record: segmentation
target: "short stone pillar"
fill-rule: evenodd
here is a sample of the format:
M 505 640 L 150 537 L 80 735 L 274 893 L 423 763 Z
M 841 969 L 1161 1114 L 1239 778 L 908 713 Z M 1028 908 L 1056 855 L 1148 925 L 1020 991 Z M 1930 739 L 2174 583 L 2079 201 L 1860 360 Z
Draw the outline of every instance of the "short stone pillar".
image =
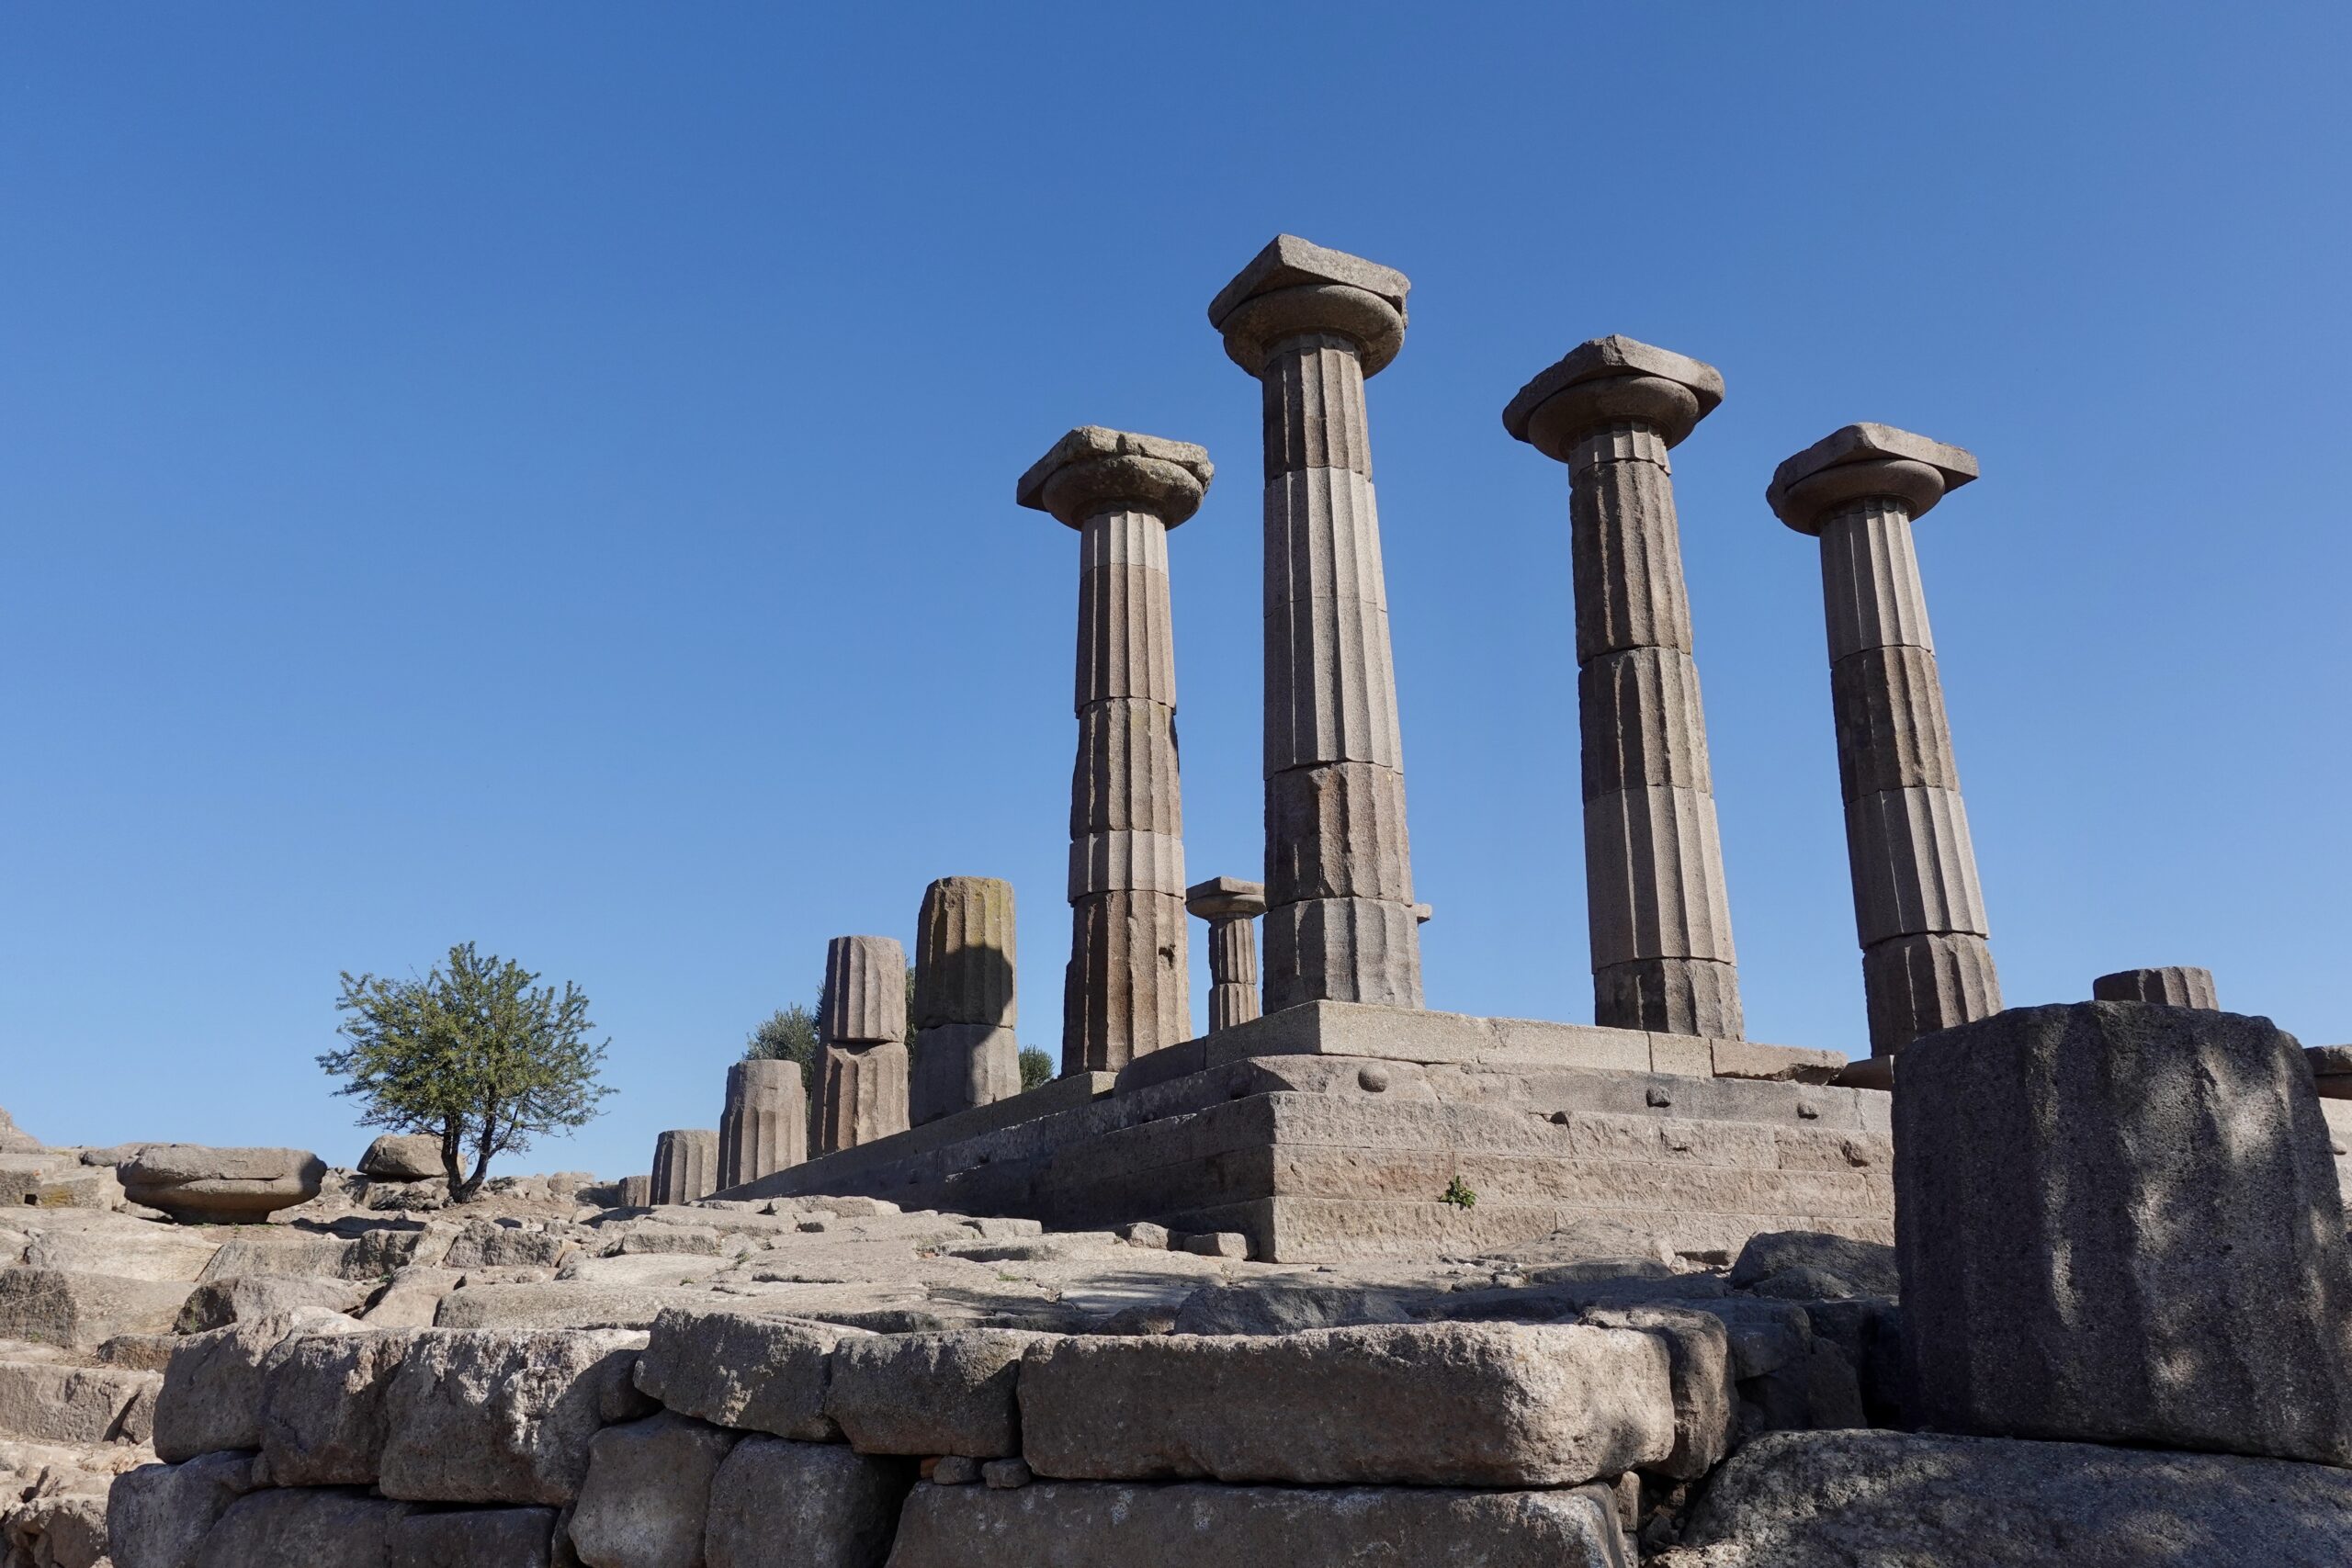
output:
M 1272 1012 L 1317 998 L 1419 1009 L 1424 998 L 1408 834 L 1400 735 L 1365 408 L 1364 381 L 1394 360 L 1404 340 L 1408 282 L 1403 273 L 1284 234 L 1272 241 L 1212 301 L 1208 313 L 1233 361 L 1261 381 L 1264 466 L 1264 677 L 1266 819 L 1265 1009 Z
M 1116 1071 L 1133 1058 L 1190 1037 L 1189 976 L 1167 534 L 1196 512 L 1214 470 L 1203 447 L 1090 425 L 1069 433 L 1022 476 L 1015 490 L 1019 504 L 1046 513 L 1080 534 L 1080 559 L 1076 705 L 1080 736 L 1072 789 L 1069 896 L 1073 913 L 1073 942 L 1065 978 L 1063 1072 Z
M 1010 882 L 974 875 L 935 879 L 925 890 L 918 920 L 910 1120 L 915 1125 L 1019 1094 L 1014 893 Z
M 1711 365 L 1626 338 L 1615 335 L 1586 342 L 1527 383 L 1504 410 L 1507 431 L 1568 467 L 1589 927 L 1598 1025 L 1733 1039 L 1744 1037 L 1744 1021 L 1668 452 L 1723 400 L 1723 379 Z
M 791 1060 L 758 1059 L 732 1063 L 727 1076 L 726 1095 L 718 1137 L 718 1187 L 730 1189 L 801 1162 L 807 1157 L 808 1101 L 799 1064 Z
M 1883 424 L 1849 425 L 1781 464 L 1767 491 L 1768 503 L 1788 527 L 1820 538 L 1835 724 L 1872 1058 L 1882 1074 L 1894 1053 L 1917 1037 L 1999 1011 L 2000 994 L 1913 540 L 1912 525 L 1947 492 L 1977 478 L 1977 463 L 1968 452 Z
M 1211 987 L 1208 1002 L 1208 1028 L 1212 1033 L 1261 1017 L 1255 919 L 1266 910 L 1264 885 L 1220 875 L 1194 885 L 1186 893 L 1187 909 L 1208 923 Z
M 682 1129 L 661 1132 L 657 1136 L 650 1179 L 650 1201 L 654 1204 L 684 1204 L 709 1195 L 717 1190 L 718 1134 L 715 1129 Z
M 651 1194 L 651 1177 L 648 1175 L 631 1175 L 622 1178 L 616 1185 L 617 1206 L 628 1208 L 650 1207 L 653 1201 Z
M 2092 999 L 2103 1001 L 2136 1001 L 2218 1011 L 2217 993 L 2211 971 L 2200 967 L 2172 966 L 2124 970 L 2098 976 L 2093 981 Z
M 906 964 L 902 946 L 894 939 L 873 935 L 833 938 L 829 945 L 819 1025 L 823 1049 L 820 1063 L 813 1134 L 819 1154 L 831 1154 L 908 1129 L 909 1055 L 905 1041 L 907 1008 Z
M 1893 1132 L 1906 1422 L 1928 1429 L 2014 1438 L 2141 1444 L 2352 1464 L 2352 1269 L 2328 1132 L 2301 1050 L 2265 1018 L 2135 1003 L 2092 1002 L 2014 1010 L 1912 1042 L 1894 1076 Z

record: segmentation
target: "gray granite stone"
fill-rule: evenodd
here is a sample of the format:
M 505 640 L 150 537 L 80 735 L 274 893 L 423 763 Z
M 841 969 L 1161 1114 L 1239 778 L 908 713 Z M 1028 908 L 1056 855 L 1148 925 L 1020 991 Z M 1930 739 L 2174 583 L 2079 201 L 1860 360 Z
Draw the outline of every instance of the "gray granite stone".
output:
M 1908 1416 L 1929 1427 L 1996 1436 L 2143 1443 L 2352 1464 L 2352 1269 L 2328 1133 L 2299 1046 L 2263 1018 L 2138 1003 L 2095 1002 L 2014 1010 L 1907 1044 L 1894 1077 L 1895 1171 Z
M 909 1129 L 910 1053 L 903 1042 L 890 1041 L 870 1043 L 828 1043 L 820 1061 L 814 1130 L 819 1156 L 880 1140 Z
M 952 1115 L 1012 1098 L 1021 1092 L 1020 1047 L 1014 1030 L 984 1023 L 949 1023 L 925 1026 L 912 1043 L 908 1097 L 910 1126 L 922 1126 Z
M 704 1545 L 709 1568 L 881 1568 L 890 1551 L 900 1504 L 913 1480 L 913 1466 L 902 1460 L 863 1455 L 839 1445 L 750 1436 L 735 1445 L 712 1483 Z
M 912 1024 L 921 1031 L 945 1024 L 975 1024 L 1013 1028 L 1017 1023 L 1015 897 L 1012 884 L 998 878 L 959 875 L 936 879 L 926 887 L 918 917 L 916 964 Z

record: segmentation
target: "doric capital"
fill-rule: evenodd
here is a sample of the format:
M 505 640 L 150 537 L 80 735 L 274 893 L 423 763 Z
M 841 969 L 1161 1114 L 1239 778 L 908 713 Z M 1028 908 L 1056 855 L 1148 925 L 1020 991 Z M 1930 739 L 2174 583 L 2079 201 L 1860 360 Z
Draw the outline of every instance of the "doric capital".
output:
M 1186 890 L 1186 908 L 1194 916 L 1207 920 L 1232 918 L 1255 918 L 1264 913 L 1266 907 L 1264 885 L 1227 876 L 1218 876 L 1195 884 Z
M 1396 270 L 1286 234 L 1277 236 L 1217 294 L 1208 309 L 1209 321 L 1224 336 L 1227 355 L 1253 376 L 1261 372 L 1272 346 L 1284 339 L 1328 333 L 1355 343 L 1364 375 L 1373 375 L 1391 362 L 1401 348 L 1407 322 L 1406 301 L 1410 281 Z
M 1883 498 L 1903 502 L 1915 519 L 1934 506 L 1945 493 L 1979 477 L 1978 462 L 1969 451 L 1883 424 L 1858 423 L 1846 426 L 1780 464 L 1767 490 L 1767 503 L 1786 525 L 1803 534 L 1818 535 L 1830 514 L 1857 501 Z
M 1588 341 L 1529 381 L 1508 404 L 1502 417 L 1509 434 L 1565 462 L 1575 441 L 1591 430 L 1616 422 L 1639 423 L 1655 428 L 1668 447 L 1677 444 L 1724 399 L 1722 374 L 1703 362 L 1617 334 Z
M 1089 517 L 1112 509 L 1141 511 L 1155 515 L 1170 528 L 1194 514 L 1215 471 L 1204 446 L 1091 425 L 1071 430 L 1020 478 L 1016 490 L 1017 504 L 1050 513 L 1069 527 L 1081 528 Z

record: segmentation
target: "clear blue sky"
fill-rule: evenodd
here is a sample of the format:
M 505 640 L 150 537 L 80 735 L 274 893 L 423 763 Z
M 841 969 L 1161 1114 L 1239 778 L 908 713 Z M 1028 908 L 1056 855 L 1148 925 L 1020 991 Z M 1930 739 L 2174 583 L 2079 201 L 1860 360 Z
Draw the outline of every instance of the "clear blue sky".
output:
M 1204 320 L 1210 295 L 1278 230 L 1394 264 L 1415 280 L 1409 342 L 1370 395 L 1432 1007 L 1588 1019 L 1564 472 L 1504 434 L 1498 411 L 1522 380 L 1582 338 L 1619 331 L 1716 363 L 1729 398 L 1676 455 L 1679 504 L 1751 1035 L 1860 1051 L 1864 1038 L 1814 550 L 1761 503 L 1773 464 L 1845 422 L 1878 419 L 1973 448 L 1986 476 L 1923 522 L 1919 542 L 2006 994 L 2016 1003 L 2081 998 L 2094 974 L 2139 963 L 2211 965 L 2225 1006 L 2270 1014 L 2310 1043 L 2352 1039 L 2346 525 L 2351 27 L 2341 6 L 859 6 L 517 5 L 8 6 L 0 33 L 0 1102 L 50 1140 L 300 1144 L 348 1163 L 363 1140 L 320 1071 L 340 969 L 410 972 L 464 938 L 583 985 L 611 1041 L 609 1115 L 521 1167 L 643 1170 L 657 1129 L 716 1123 L 724 1066 L 769 1009 L 812 996 L 830 934 L 910 931 L 927 879 L 978 872 L 1018 886 L 1023 1037 L 1057 1051 L 1077 547 L 1069 533 L 1012 502 L 1014 478 L 1069 425 L 1095 422 L 1205 443 L 1222 475 L 1172 546 L 1190 867 L 1253 875 L 1261 855 L 1258 396 Z

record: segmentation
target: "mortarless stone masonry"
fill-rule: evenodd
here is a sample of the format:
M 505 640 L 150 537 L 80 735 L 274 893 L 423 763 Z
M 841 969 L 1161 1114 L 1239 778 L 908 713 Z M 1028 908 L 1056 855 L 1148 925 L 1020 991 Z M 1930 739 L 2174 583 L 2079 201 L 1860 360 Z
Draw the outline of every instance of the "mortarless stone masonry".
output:
M 1265 1007 L 1271 1012 L 1318 998 L 1418 1009 L 1423 998 L 1394 673 L 1364 401 L 1364 379 L 1394 360 L 1404 340 L 1408 279 L 1392 269 L 1284 234 L 1272 241 L 1213 299 L 1208 311 L 1231 359 L 1261 381 L 1263 398 L 1266 829 Z
M 1712 366 L 1619 335 L 1587 341 L 1525 385 L 1503 412 L 1509 433 L 1568 466 L 1587 875 L 1597 1024 L 1738 1039 L 1744 1025 L 1668 452 L 1723 400 L 1723 378 Z
M 1266 910 L 1264 885 L 1229 877 L 1216 877 L 1195 885 L 1187 890 L 1187 908 L 1208 923 L 1211 988 L 1208 1009 L 1211 1033 L 1261 1017 L 1255 919 Z
M 1088 425 L 1069 433 L 1022 476 L 1015 489 L 1018 504 L 1047 513 L 1081 536 L 1076 699 L 1080 738 L 1072 789 L 1069 896 L 1073 914 L 1072 950 L 1064 985 L 1063 1072 L 1116 1071 L 1133 1058 L 1190 1036 L 1189 973 L 1167 534 L 1195 513 L 1214 471 L 1204 448 L 1189 444 Z
M 1788 527 L 1820 538 L 1835 719 L 1872 1056 L 1879 1066 L 1912 1039 L 1999 1011 L 2000 996 L 1912 535 L 1912 524 L 1949 491 L 1977 478 L 1977 463 L 1968 452 L 1882 424 L 1847 426 L 1781 464 L 1767 491 L 1768 503 Z

